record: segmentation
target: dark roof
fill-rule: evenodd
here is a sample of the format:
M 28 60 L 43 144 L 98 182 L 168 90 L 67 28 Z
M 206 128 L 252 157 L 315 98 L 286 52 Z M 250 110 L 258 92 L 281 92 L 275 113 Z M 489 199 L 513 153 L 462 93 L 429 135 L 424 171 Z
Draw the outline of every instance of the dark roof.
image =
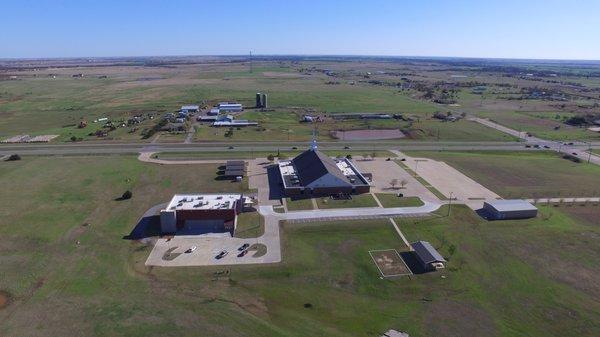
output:
M 245 171 L 244 170 L 232 169 L 226 169 L 224 175 L 227 176 L 243 176 L 245 175 Z
M 432 247 L 430 243 L 426 241 L 418 241 L 410 244 L 415 252 L 423 263 L 428 264 L 434 262 L 447 262 L 439 253 L 436 249 Z
M 307 150 L 296 157 L 292 160 L 297 172 L 298 178 L 303 186 L 306 186 L 329 173 L 340 179 L 340 180 L 349 184 L 347 179 L 338 167 L 333 159 L 317 150 Z
M 245 161 L 241 160 L 231 160 L 226 162 L 226 166 L 245 166 Z

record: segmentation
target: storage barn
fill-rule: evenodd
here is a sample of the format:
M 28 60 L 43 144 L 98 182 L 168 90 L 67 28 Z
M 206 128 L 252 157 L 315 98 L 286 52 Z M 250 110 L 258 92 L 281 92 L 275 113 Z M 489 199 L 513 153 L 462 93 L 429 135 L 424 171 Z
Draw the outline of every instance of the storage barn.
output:
M 418 241 L 410 244 L 416 256 L 424 270 L 429 271 L 440 269 L 444 268 L 446 261 L 432 245 L 426 241 Z
M 532 218 L 537 216 L 537 208 L 526 200 L 514 199 L 512 200 L 496 200 L 484 202 L 483 208 L 490 218 L 495 220 L 516 219 Z

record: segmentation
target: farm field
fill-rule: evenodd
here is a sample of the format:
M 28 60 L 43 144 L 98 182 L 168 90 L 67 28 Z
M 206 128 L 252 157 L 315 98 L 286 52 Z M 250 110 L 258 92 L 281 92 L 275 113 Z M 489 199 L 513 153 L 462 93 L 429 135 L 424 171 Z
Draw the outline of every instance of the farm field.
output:
M 540 218 L 524 221 L 486 222 L 464 207 L 453 206 L 451 216 L 422 219 L 395 219 L 409 240 L 428 239 L 449 260 L 448 269 L 435 273 L 381 280 L 368 251 L 382 249 L 407 250 L 387 220 L 283 224 L 284 261 L 281 265 L 196 268 L 148 268 L 143 265 L 151 248 L 141 242 L 125 240 L 137 220 L 148 207 L 168 200 L 174 192 L 208 191 L 236 191 L 228 181 L 213 181 L 215 165 L 199 166 L 195 175 L 182 175 L 178 168 L 140 163 L 132 155 L 82 158 L 38 157 L 0 164 L 0 183 L 7 188 L 20 190 L 20 194 L 1 194 L 0 201 L 11 206 L 0 219 L 0 231 L 5 239 L 0 242 L 0 289 L 9 295 L 10 302 L 0 313 L 0 335 L 61 336 L 73 334 L 103 336 L 196 336 L 199 330 L 215 335 L 262 336 L 296 336 L 317 335 L 325 331 L 332 336 L 369 336 L 393 328 L 415 335 L 455 335 L 467 330 L 478 336 L 561 336 L 572 333 L 583 336 L 595 336 L 599 330 L 598 283 L 598 229 L 594 222 L 599 208 L 591 205 L 542 209 Z M 133 191 L 133 198 L 125 201 L 114 201 L 126 189 Z M 528 303 L 528 311 L 522 312 L 523 303 Z
M 600 196 L 600 168 L 596 165 L 583 163 L 576 163 L 562 158 L 554 152 L 435 152 L 407 152 L 410 156 L 425 157 L 443 161 L 447 163 L 494 192 L 505 198 L 572 197 Z
M 178 64 L 168 67 L 160 67 L 139 65 L 89 66 L 66 68 L 46 68 L 10 71 L 8 75 L 16 76 L 16 80 L 3 80 L 0 92 L 0 139 L 20 134 L 58 134 L 57 142 L 70 142 L 72 137 L 79 140 L 132 141 L 148 141 L 143 134 L 154 127 L 165 112 L 174 112 L 183 104 L 197 104 L 208 107 L 220 101 L 238 101 L 248 108 L 238 117 L 259 121 L 260 127 L 241 128 L 225 138 L 226 129 L 216 129 L 201 125 L 193 138 L 197 141 L 292 140 L 310 140 L 313 127 L 319 129 L 319 138 L 331 140 L 330 131 L 337 130 L 389 128 L 399 129 L 407 135 L 406 140 L 506 141 L 514 139 L 501 133 L 464 120 L 451 123 L 445 123 L 432 118 L 432 114 L 446 108 L 414 97 L 414 93 L 387 86 L 376 86 L 361 82 L 351 85 L 345 82 L 331 81 L 331 77 L 317 71 L 307 74 L 301 69 L 328 67 L 344 69 L 345 65 L 340 62 L 306 61 L 302 62 L 266 61 L 258 62 L 254 71 L 249 73 L 248 63 L 242 61 L 219 63 L 205 61 L 193 64 Z M 398 113 L 411 118 L 403 120 L 365 120 L 335 121 L 327 116 L 322 123 L 308 124 L 299 122 L 304 114 L 329 116 L 349 112 L 362 113 L 375 112 Z M 263 111 L 253 109 L 255 92 L 268 92 L 270 110 Z M 168 132 L 160 132 L 159 142 L 183 141 L 183 135 L 170 136 Z M 137 114 L 144 117 L 140 123 L 122 127 L 121 124 Z M 107 118 L 114 122 L 116 128 L 111 131 L 96 119 Z M 341 70 L 340 75 L 352 79 L 357 75 Z M 108 132 L 104 138 L 94 135 L 99 130 Z M 394 68 L 394 64 L 374 63 L 385 68 Z M 82 121 L 88 122 L 87 127 L 81 129 L 76 126 Z M 84 77 L 72 77 L 79 73 Z

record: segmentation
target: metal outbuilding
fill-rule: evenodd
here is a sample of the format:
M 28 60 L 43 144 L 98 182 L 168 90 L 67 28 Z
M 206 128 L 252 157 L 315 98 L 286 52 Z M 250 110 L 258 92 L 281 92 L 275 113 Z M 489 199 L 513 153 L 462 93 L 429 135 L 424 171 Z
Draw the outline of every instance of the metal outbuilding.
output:
M 435 270 L 443 268 L 446 261 L 439 253 L 429 242 L 425 241 L 418 241 L 410 244 L 415 253 L 417 258 L 425 270 Z
M 538 209 L 532 204 L 524 200 L 518 199 L 513 199 L 511 200 L 493 200 L 484 202 L 483 208 L 490 218 L 495 220 L 516 219 L 532 218 L 537 216 Z

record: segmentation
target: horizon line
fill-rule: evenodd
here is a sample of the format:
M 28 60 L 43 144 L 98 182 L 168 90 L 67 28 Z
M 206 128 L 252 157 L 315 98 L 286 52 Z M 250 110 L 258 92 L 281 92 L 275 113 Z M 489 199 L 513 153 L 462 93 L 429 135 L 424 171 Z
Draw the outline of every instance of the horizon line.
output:
M 115 59 L 154 58 L 165 57 L 178 58 L 201 57 L 243 57 L 247 58 L 258 57 L 345 57 L 395 59 L 393 58 L 416 59 L 457 59 L 513 61 L 543 61 L 600 62 L 600 59 L 589 59 L 583 58 L 579 59 L 567 58 L 566 59 L 549 57 L 547 58 L 508 57 L 491 57 L 469 56 L 458 56 L 404 55 L 387 55 L 365 54 L 279 54 L 276 53 L 272 54 L 239 54 L 190 54 L 140 55 L 118 56 L 63 56 L 41 57 L 0 57 L 0 61 L 38 60 L 57 60 L 80 59 Z

